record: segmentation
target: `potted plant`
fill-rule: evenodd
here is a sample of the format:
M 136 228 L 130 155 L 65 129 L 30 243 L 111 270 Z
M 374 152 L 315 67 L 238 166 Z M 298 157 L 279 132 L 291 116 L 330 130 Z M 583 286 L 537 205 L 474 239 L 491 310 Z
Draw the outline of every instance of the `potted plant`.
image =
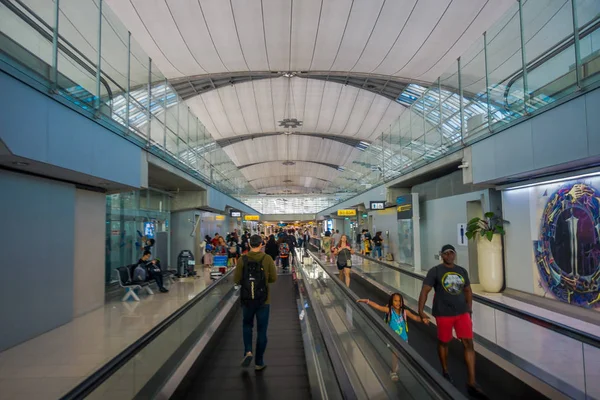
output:
M 505 234 L 503 225 L 509 222 L 492 212 L 486 212 L 483 218 L 476 217 L 470 220 L 467 225 L 467 229 L 465 236 L 469 239 L 475 239 L 477 244 L 479 280 L 481 285 L 486 292 L 497 293 L 501 290 L 504 284 L 503 254 L 502 247 L 502 240 L 501 236 Z

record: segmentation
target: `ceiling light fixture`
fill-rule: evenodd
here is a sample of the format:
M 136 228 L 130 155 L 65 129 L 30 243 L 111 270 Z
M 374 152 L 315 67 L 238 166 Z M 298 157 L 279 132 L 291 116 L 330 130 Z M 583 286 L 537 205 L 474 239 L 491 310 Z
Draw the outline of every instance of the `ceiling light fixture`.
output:
M 285 72 L 284 71 L 283 76 L 287 78 L 291 78 L 295 76 L 297 74 L 294 72 Z
M 16 166 L 29 166 L 30 164 L 26 162 L 19 161 L 11 163 Z
M 304 121 L 300 121 L 296 118 L 286 118 L 278 122 L 280 127 L 289 128 L 294 129 L 299 127 L 302 126 L 303 122 Z
M 282 163 L 283 165 L 288 166 L 295 165 L 296 163 L 292 161 L 286 161 Z

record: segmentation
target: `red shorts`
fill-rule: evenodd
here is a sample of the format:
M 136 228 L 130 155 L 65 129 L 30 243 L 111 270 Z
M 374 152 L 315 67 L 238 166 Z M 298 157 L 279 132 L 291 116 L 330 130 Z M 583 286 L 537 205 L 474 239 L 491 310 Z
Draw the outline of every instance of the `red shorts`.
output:
M 472 320 L 469 313 L 465 313 L 457 316 L 440 316 L 436 317 L 438 336 L 438 340 L 442 342 L 447 343 L 451 341 L 453 336 L 452 332 L 453 327 L 459 339 L 473 339 Z

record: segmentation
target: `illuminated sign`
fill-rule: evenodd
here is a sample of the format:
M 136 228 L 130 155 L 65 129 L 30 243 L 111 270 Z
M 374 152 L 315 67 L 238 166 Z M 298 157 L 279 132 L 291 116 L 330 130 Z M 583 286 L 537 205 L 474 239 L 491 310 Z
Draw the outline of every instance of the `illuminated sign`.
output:
M 342 209 L 337 211 L 337 215 L 340 216 L 348 217 L 349 216 L 356 216 L 356 210 L 354 209 Z
M 230 212 L 230 216 L 236 218 L 242 217 L 241 216 L 241 211 L 239 211 L 231 210 Z
M 225 220 L 225 216 L 221 215 L 218 215 L 214 218 L 218 221 L 223 221 Z
M 259 215 L 245 215 L 244 218 L 247 221 L 259 221 L 260 218 Z
M 412 219 L 413 215 L 412 195 L 407 195 L 398 197 L 396 202 L 397 204 L 397 220 L 406 219 Z
M 373 210 L 384 210 L 385 208 L 385 201 L 371 201 L 370 204 L 370 209 Z

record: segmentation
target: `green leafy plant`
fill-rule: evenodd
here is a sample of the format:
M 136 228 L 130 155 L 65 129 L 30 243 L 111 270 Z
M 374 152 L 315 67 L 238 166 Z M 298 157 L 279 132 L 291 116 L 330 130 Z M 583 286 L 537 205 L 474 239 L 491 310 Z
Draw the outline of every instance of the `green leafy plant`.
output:
M 492 241 L 494 234 L 504 235 L 505 231 L 503 225 L 508 223 L 508 221 L 504 220 L 491 211 L 484 214 L 484 218 L 475 217 L 468 222 L 465 236 L 469 239 L 474 239 L 477 234 L 488 239 L 490 241 Z

